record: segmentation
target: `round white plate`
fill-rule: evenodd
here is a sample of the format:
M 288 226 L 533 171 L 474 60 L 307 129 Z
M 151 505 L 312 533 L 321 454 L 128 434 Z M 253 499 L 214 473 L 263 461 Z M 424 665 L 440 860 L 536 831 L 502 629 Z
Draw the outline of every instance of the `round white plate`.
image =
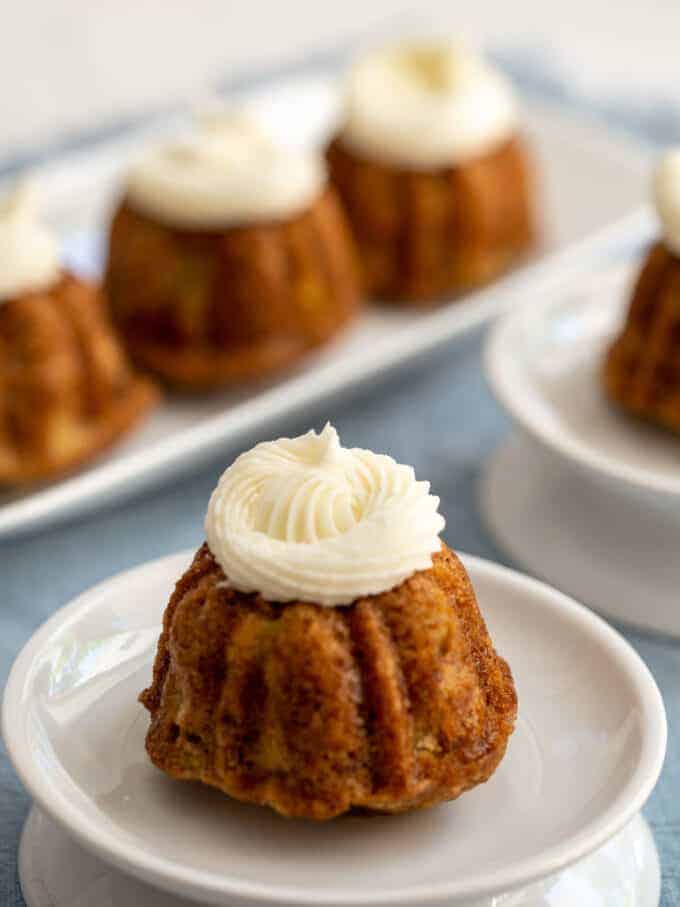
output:
M 24 827 L 19 854 L 19 871 L 23 895 L 28 907 L 193 907 L 196 903 L 153 888 L 112 868 L 84 850 L 42 812 L 33 807 Z M 629 907 L 659 907 L 660 871 L 657 851 L 647 823 L 638 815 L 605 845 L 592 854 L 556 875 L 520 891 L 494 898 L 467 902 L 472 907 L 598 907 L 625 904 Z
M 465 558 L 496 645 L 514 668 L 521 714 L 506 757 L 491 781 L 444 807 L 397 817 L 350 817 L 324 824 L 285 820 L 266 809 L 241 805 L 206 787 L 171 780 L 149 765 L 143 745 L 148 720 L 135 695 L 147 684 L 162 611 L 173 584 L 190 560 L 185 552 L 138 568 L 92 589 L 52 617 L 31 639 L 12 668 L 3 703 L 3 730 L 8 751 L 20 777 L 41 808 L 95 855 L 151 884 L 206 902 L 350 905 L 451 903 L 503 892 L 557 872 L 603 845 L 638 813 L 658 778 L 665 752 L 666 726 L 663 703 L 653 678 L 634 650 L 599 617 L 546 586 L 488 562 Z
M 481 510 L 495 539 L 517 564 L 611 618 L 649 630 L 680 636 L 680 567 L 677 560 L 680 543 L 680 514 L 668 508 L 641 508 L 635 496 L 608 491 L 578 471 L 565 468 L 565 464 L 520 433 L 498 450 L 487 469 L 481 488 Z
M 628 416 L 611 405 L 605 397 L 599 374 L 606 349 L 621 325 L 628 304 L 631 285 L 639 267 L 639 263 L 573 279 L 563 288 L 546 294 L 543 299 L 534 297 L 500 322 L 492 332 L 486 348 L 486 372 L 493 391 L 512 417 L 531 435 L 553 451 L 611 481 L 662 495 L 680 496 L 680 437 Z

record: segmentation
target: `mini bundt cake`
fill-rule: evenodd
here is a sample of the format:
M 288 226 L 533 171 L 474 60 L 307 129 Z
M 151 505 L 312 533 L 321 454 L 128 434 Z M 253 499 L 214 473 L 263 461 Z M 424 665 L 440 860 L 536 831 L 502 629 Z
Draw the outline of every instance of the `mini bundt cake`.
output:
M 23 193 L 7 202 L 0 214 L 0 485 L 12 485 L 50 478 L 70 470 L 95 456 L 115 441 L 150 409 L 157 399 L 157 392 L 150 382 L 134 374 L 113 332 L 102 300 L 96 287 L 60 270 L 56 243 L 51 235 L 31 219 Z
M 113 315 L 135 362 L 173 385 L 188 389 L 210 388 L 259 377 L 288 365 L 335 335 L 357 313 L 359 306 L 358 270 L 351 235 L 334 190 L 327 184 L 323 162 L 315 156 L 285 152 L 271 144 L 243 117 L 210 119 L 191 140 L 157 150 L 132 168 L 124 197 L 112 220 L 105 284 Z
M 623 329 L 607 353 L 603 371 L 605 389 L 611 401 L 633 414 L 680 433 L 680 150 L 668 154 L 659 166 L 655 183 L 657 208 L 664 227 L 664 237 L 651 247 L 637 279 Z
M 155 766 L 177 779 L 202 781 L 239 800 L 271 807 L 286 816 L 325 820 L 352 809 L 396 813 L 448 801 L 489 778 L 503 757 L 516 718 L 517 700 L 509 666 L 494 651 L 464 566 L 437 536 L 443 525 L 427 483 L 416 482 L 412 470 L 368 451 L 343 449 L 329 426 L 322 434 L 258 445 L 227 470 L 213 495 L 206 522 L 208 540 L 178 583 L 165 612 L 151 686 L 139 697 L 152 716 L 145 747 Z
M 449 44 L 392 47 L 361 60 L 350 73 L 344 121 L 327 151 L 330 177 L 345 205 L 356 238 L 367 292 L 380 299 L 426 304 L 488 282 L 519 260 L 531 248 L 535 237 L 530 164 L 523 139 L 519 136 L 517 110 L 512 91 L 501 75 L 475 57 Z

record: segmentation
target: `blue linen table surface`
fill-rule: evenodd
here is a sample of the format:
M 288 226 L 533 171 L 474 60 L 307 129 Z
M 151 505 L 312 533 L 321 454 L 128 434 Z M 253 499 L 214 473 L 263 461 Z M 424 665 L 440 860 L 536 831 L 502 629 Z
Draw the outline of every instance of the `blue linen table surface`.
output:
M 332 420 L 346 445 L 366 447 L 393 455 L 399 461 L 414 464 L 418 476 L 430 480 L 447 520 L 445 538 L 454 548 L 501 562 L 509 562 L 493 545 L 478 516 L 477 489 L 486 461 L 510 430 L 510 424 L 485 387 L 481 365 L 481 333 L 446 347 L 426 363 L 373 384 L 369 389 L 320 407 L 304 416 L 291 417 L 224 450 L 219 460 L 182 480 L 105 511 L 24 538 L 0 542 L 0 689 L 4 687 L 13 659 L 35 629 L 57 608 L 102 579 L 144 561 L 201 543 L 203 519 L 209 496 L 221 471 L 237 454 L 259 440 L 280 435 L 294 435 Z M 660 853 L 663 876 L 661 907 L 680 907 L 680 642 L 619 628 L 648 664 L 658 682 L 666 704 L 669 724 L 668 752 L 662 777 L 646 808 Z M 24 907 L 16 870 L 18 838 L 30 805 L 0 742 L 0 907 Z M 566 106 L 585 106 L 585 98 L 572 96 L 554 73 L 541 76 L 537 59 L 526 54 L 500 51 L 495 56 L 523 88 L 558 99 Z M 677 111 L 666 108 L 659 117 L 626 110 L 619 104 L 602 101 L 591 106 L 618 125 L 624 124 L 650 140 L 669 140 L 669 128 L 680 129 Z M 336 64 L 344 55 L 344 49 L 316 62 Z M 7 174 L 16 167 L 0 167 Z

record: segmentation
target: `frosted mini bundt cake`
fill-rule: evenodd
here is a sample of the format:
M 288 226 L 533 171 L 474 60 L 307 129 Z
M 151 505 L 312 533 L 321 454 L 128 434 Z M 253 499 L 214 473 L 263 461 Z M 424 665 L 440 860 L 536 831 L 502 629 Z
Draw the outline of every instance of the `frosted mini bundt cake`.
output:
M 243 116 L 209 118 L 190 139 L 157 149 L 135 165 L 129 174 L 125 195 L 112 222 L 106 284 L 114 317 L 136 362 L 171 383 L 186 388 L 209 388 L 258 377 L 289 364 L 336 334 L 356 314 L 359 303 L 356 262 L 350 234 L 333 189 L 327 183 L 323 162 L 315 155 L 283 151 L 270 142 Z
M 503 77 L 480 59 L 452 43 L 391 46 L 356 63 L 348 79 L 344 120 L 327 153 L 331 177 L 345 204 L 356 237 L 368 292 L 381 299 L 426 302 L 490 281 L 526 253 L 534 239 L 530 162 L 518 131 L 519 119 L 514 93 Z
M 0 486 L 50 478 L 85 462 L 113 442 L 145 414 L 158 397 L 151 383 L 134 375 L 113 333 L 97 288 L 61 270 L 56 239 L 35 220 L 31 191 L 23 187 L 0 206 Z
M 610 349 L 606 358 L 603 375 L 606 390 L 611 400 L 637 416 L 659 423 L 680 432 L 680 150 L 668 154 L 661 163 L 656 174 L 655 189 L 657 208 L 663 227 L 663 236 L 649 251 L 636 283 L 623 330 Z
M 202 781 L 237 799 L 271 807 L 286 816 L 328 820 L 353 808 L 396 813 L 450 800 L 489 778 L 502 758 L 516 718 L 516 697 L 509 666 L 495 653 L 464 567 L 438 536 L 444 525 L 427 482 L 417 482 L 412 469 L 369 451 L 343 448 L 330 425 L 321 433 L 260 444 L 242 456 L 224 473 L 211 499 L 206 520 L 207 540 L 178 584 L 166 610 L 151 685 L 140 698 L 152 715 L 145 746 L 154 764 L 175 778 Z

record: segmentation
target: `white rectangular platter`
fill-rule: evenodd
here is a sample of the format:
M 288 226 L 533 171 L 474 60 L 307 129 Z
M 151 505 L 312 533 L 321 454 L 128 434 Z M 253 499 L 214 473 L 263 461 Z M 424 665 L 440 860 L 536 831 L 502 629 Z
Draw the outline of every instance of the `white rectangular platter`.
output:
M 526 101 L 526 128 L 539 176 L 545 240 L 540 251 L 530 262 L 496 284 L 432 311 L 414 312 L 371 306 L 348 333 L 301 368 L 267 384 L 195 398 L 167 398 L 150 420 L 104 457 L 86 469 L 59 482 L 26 490 L 0 493 L 0 539 L 28 531 L 121 498 L 208 460 L 242 434 L 265 428 L 267 423 L 403 364 L 485 322 L 514 300 L 540 291 L 541 283 L 586 257 L 596 257 L 621 239 L 649 229 L 649 215 L 639 209 L 646 195 L 648 160 L 643 150 L 612 135 L 595 122 L 574 119 L 556 109 Z M 50 220 L 60 231 L 67 260 L 83 273 L 98 274 L 105 242 L 107 217 L 127 161 L 151 138 L 183 128 L 187 118 L 176 117 L 128 135 L 56 159 L 37 171 Z M 281 139 L 294 145 L 323 141 L 338 116 L 337 76 L 326 72 L 287 76 L 247 94 L 253 109 Z

